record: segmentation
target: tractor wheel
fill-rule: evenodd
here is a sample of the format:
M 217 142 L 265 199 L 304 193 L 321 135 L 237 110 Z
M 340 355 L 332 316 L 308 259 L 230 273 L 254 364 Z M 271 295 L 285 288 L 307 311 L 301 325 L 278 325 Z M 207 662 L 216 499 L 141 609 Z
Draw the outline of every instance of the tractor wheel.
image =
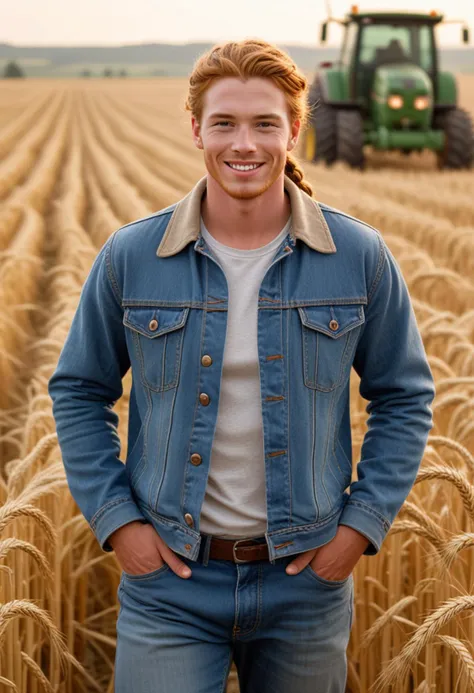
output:
M 438 168 L 443 169 L 466 169 L 471 167 L 474 159 L 474 139 L 473 124 L 470 115 L 464 109 L 456 108 L 442 115 L 438 115 L 435 119 L 435 128 L 444 130 L 445 136 L 445 145 L 443 150 L 437 153 L 438 163 Z
M 308 126 L 304 138 L 304 146 L 303 153 L 307 161 L 324 161 L 328 166 L 334 163 L 337 157 L 336 139 L 335 113 L 332 107 L 325 104 L 322 98 L 320 86 L 317 83 L 311 90 L 309 97 L 309 103 L 311 110 Z
M 363 149 L 364 145 L 364 139 L 363 122 L 361 114 L 355 110 L 339 110 L 337 113 L 336 125 L 337 129 L 337 146 L 338 158 L 346 163 L 353 168 L 364 169 L 365 165 L 365 161 Z

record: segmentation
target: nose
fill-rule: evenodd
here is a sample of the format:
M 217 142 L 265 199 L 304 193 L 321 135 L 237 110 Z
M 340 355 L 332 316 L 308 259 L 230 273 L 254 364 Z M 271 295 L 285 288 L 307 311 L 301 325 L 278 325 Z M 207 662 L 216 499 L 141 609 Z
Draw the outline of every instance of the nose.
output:
M 234 152 L 252 152 L 256 151 L 256 146 L 253 140 L 253 137 L 250 128 L 243 126 L 245 127 L 235 128 L 235 135 L 233 143 L 230 149 Z

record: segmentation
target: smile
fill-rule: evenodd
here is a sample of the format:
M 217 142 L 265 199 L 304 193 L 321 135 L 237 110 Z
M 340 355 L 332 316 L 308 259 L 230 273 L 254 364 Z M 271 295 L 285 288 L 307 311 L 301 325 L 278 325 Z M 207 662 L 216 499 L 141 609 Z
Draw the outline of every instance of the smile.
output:
M 257 170 L 264 165 L 263 163 L 257 164 L 250 164 L 244 165 L 236 164 L 232 164 L 228 162 L 225 162 L 227 166 L 237 173 L 241 173 L 246 174 L 252 173 Z

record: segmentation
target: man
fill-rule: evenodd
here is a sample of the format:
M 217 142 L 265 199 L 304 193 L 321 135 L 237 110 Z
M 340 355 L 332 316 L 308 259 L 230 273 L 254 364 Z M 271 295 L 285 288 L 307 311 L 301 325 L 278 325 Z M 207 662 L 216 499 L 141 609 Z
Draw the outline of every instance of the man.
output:
M 222 693 L 234 658 L 242 693 L 343 693 L 346 681 L 346 651 L 353 619 L 353 569 L 362 555 L 375 555 L 414 482 L 432 423 L 433 381 L 403 276 L 378 230 L 315 201 L 292 154 L 307 115 L 307 81 L 287 55 L 265 41 L 249 40 L 219 45 L 198 60 L 191 75 L 188 99 L 194 144 L 203 151 L 208 174 L 178 203 L 115 231 L 99 252 L 84 286 L 76 314 L 49 387 L 70 490 L 104 550 L 114 550 L 122 570 L 115 678 L 116 693 Z M 361 378 L 360 392 L 369 402 L 368 430 L 362 448 L 357 481 L 352 482 L 349 382 L 352 366 Z M 113 404 L 122 395 L 122 377 L 132 367 L 127 464 L 122 465 Z

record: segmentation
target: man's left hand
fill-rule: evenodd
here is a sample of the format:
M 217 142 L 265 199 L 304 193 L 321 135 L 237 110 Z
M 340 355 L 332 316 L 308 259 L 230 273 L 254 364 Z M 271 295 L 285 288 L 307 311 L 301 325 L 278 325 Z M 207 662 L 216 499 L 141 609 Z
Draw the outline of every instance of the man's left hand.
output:
M 286 566 L 286 573 L 296 574 L 300 572 L 310 563 L 315 573 L 328 580 L 344 580 L 351 574 L 355 566 L 367 547 L 370 543 L 366 537 L 349 526 L 339 524 L 335 537 L 328 543 L 314 549 L 298 554 L 297 558 Z M 296 566 L 296 573 L 291 573 L 290 568 Z

